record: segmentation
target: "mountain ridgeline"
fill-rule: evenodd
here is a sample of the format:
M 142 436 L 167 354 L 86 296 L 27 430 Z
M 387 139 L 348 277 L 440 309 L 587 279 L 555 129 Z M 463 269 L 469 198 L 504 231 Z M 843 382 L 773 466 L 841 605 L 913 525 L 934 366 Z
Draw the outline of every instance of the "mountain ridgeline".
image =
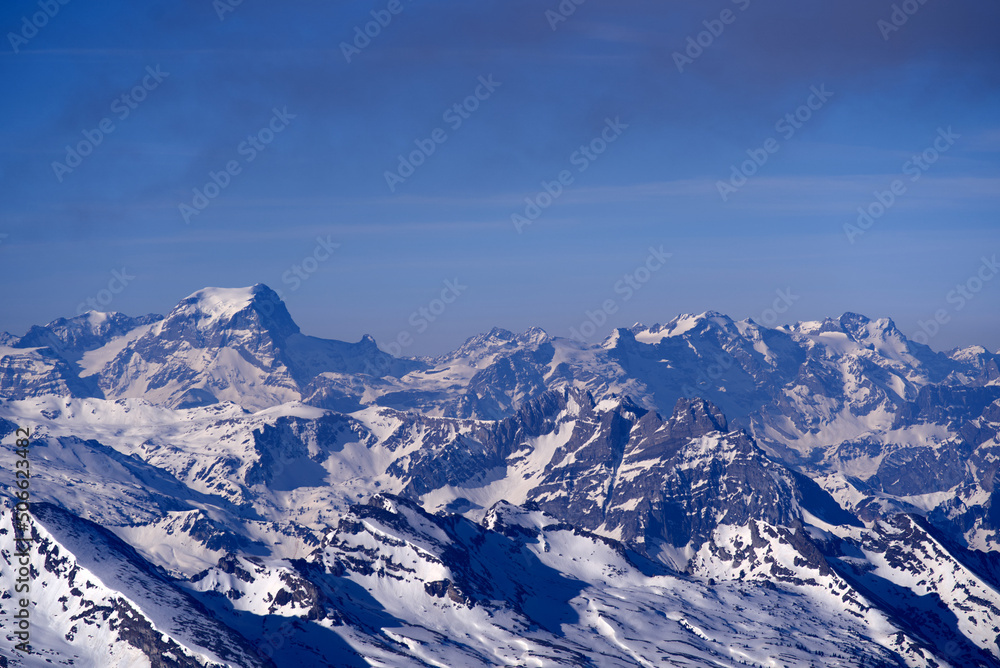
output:
M 596 346 L 530 329 L 519 334 L 496 328 L 439 357 L 397 358 L 381 350 L 370 336 L 352 344 L 303 335 L 276 293 L 261 284 L 246 289 L 200 289 L 165 316 L 91 312 L 0 338 L 0 433 L 10 442 L 17 427 L 31 427 L 34 599 L 32 643 L 40 658 L 18 652 L 9 633 L 0 645 L 2 665 L 31 666 L 47 661 L 98 666 L 654 666 L 1000 666 L 1000 489 L 1000 356 L 976 345 L 942 354 L 908 339 L 890 321 L 853 314 L 773 328 L 711 312 L 615 330 Z M 0 581 L 12 596 L 17 567 L 10 500 L 0 534 Z

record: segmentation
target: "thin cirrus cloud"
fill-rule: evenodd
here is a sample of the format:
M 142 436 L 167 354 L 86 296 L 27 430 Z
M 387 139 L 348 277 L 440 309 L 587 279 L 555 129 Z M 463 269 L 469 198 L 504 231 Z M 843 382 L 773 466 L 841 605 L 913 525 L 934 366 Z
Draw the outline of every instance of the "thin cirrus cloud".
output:
M 11 104 L 0 109 L 0 177 L 5 185 L 0 272 L 13 304 L 1 328 L 17 331 L 60 315 L 81 296 L 50 297 L 59 291 L 86 291 L 114 266 L 129 262 L 144 272 L 112 307 L 145 311 L 188 293 L 194 284 L 276 281 L 317 234 L 333 233 L 350 245 L 351 259 L 325 269 L 293 297 L 298 305 L 343 292 L 346 271 L 362 265 L 376 280 L 351 279 L 350 304 L 367 304 L 327 322 L 321 309 L 309 309 L 311 332 L 353 339 L 413 310 L 413 292 L 430 291 L 455 268 L 478 287 L 419 344 L 434 352 L 450 341 L 512 321 L 561 328 L 580 319 L 579 306 L 599 297 L 601 283 L 565 283 L 565 276 L 612 276 L 653 241 L 673 244 L 685 280 L 653 284 L 630 307 L 629 318 L 663 322 L 682 308 L 701 311 L 758 302 L 780 284 L 804 283 L 802 256 L 816 277 L 852 277 L 838 288 L 814 289 L 795 306 L 804 319 L 866 308 L 884 313 L 870 286 L 899 313 L 903 330 L 937 305 L 948 286 L 943 273 L 899 283 L 911 270 L 900 246 L 961 276 L 973 255 L 998 246 L 997 201 L 1000 7 L 980 0 L 926 3 L 898 29 L 884 35 L 878 23 L 893 13 L 893 2 L 819 2 L 589 0 L 553 27 L 550 14 L 560 3 L 531 0 L 411 3 L 348 61 L 342 50 L 378 6 L 294 1 L 277 6 L 246 0 L 220 20 L 209 2 L 189 1 L 151 6 L 116 1 L 89 8 L 69 2 L 20 52 L 0 54 L 0 76 Z M 900 174 L 905 160 L 930 146 L 938 129 L 951 127 L 962 136 L 855 245 L 846 241 L 843 226 Z M 112 102 L 158 65 L 171 75 L 70 174 L 58 182 L 51 166 L 107 115 Z M 280 135 L 189 223 L 177 211 L 238 153 L 239 143 L 265 126 L 276 107 L 296 116 Z M 1000 287 L 990 285 L 934 344 L 942 347 L 975 341 L 1000 348 L 1000 334 L 989 334 Z M 574 180 L 520 235 L 510 220 L 566 169 Z M 385 177 L 438 127 L 449 135 L 411 176 L 391 191 Z M 717 186 L 771 137 L 781 146 L 725 201 Z M 503 83 L 456 129 L 441 114 L 471 94 L 482 75 Z M 595 138 L 609 117 L 629 128 L 582 172 L 570 159 Z M 834 95 L 788 138 L 774 126 L 824 85 Z M 725 11 L 736 17 L 679 73 L 675 58 Z M 30 278 L 30 264 L 17 250 L 46 248 L 52 260 L 43 279 Z M 7 4 L 0 12 L 0 27 L 15 29 L 31 5 Z M 754 271 L 747 247 L 767 254 Z M 962 240 L 942 246 L 942 229 Z M 884 262 L 868 260 L 882 248 Z

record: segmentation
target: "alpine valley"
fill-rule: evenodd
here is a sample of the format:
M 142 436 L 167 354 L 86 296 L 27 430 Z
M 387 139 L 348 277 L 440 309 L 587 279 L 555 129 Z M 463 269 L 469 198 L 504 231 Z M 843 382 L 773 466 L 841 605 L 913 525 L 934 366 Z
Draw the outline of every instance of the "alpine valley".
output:
M 242 289 L 204 289 L 184 299 L 166 316 L 92 312 L 31 328 L 23 337 L 0 333 L 0 430 L 7 489 L 13 490 L 16 429 L 31 430 L 30 655 L 18 650 L 14 494 L 6 492 L 0 538 L 0 666 L 383 666 L 387 667 L 594 666 L 938 667 L 1000 666 L 1000 355 L 975 346 L 942 353 L 907 339 L 890 320 L 855 315 L 772 328 L 712 312 L 615 330 L 600 344 L 586 344 L 533 329 L 518 334 L 496 328 L 437 358 L 396 358 L 380 350 L 370 336 L 352 344 L 303 335 L 274 291 L 261 284 Z

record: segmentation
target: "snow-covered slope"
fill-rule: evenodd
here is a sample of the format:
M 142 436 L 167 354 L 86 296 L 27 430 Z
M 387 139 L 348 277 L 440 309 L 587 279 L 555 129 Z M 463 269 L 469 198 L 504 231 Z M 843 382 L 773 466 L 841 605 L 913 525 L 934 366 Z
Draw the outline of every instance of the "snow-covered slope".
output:
M 31 583 L 31 645 L 37 658 L 18 658 L 9 665 L 44 665 L 53 662 L 95 666 L 173 665 L 178 666 L 261 666 L 272 665 L 258 654 L 251 643 L 218 620 L 158 568 L 139 557 L 131 547 L 97 525 L 78 518 L 55 506 L 35 503 L 30 558 L 35 573 Z M 21 543 L 15 544 L 12 509 L 6 508 L 0 534 L 0 580 L 13 583 L 22 561 L 14 556 Z M 13 610 L 3 610 L 8 621 Z M 5 655 L 14 659 L 7 645 Z

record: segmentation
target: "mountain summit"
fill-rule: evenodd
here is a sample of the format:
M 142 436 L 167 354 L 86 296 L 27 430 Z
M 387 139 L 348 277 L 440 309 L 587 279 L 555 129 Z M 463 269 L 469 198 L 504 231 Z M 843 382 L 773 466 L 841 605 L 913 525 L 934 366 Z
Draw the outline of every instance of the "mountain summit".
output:
M 304 336 L 276 293 L 265 285 L 259 284 L 239 289 L 207 288 L 196 292 L 180 302 L 164 319 L 128 333 L 121 341 L 92 352 L 86 362 L 98 377 L 100 387 L 107 397 L 141 397 L 152 402 L 178 408 L 230 401 L 254 410 L 302 399 L 315 379 L 323 373 L 359 373 L 370 367 L 398 373 L 404 365 L 378 350 L 369 336 L 354 344 Z
M 164 320 L 160 335 L 174 339 L 188 338 L 192 344 L 201 347 L 225 344 L 217 337 L 226 337 L 242 332 L 255 336 L 267 335 L 272 341 L 281 342 L 299 331 L 283 302 L 268 286 L 259 283 L 251 287 L 235 289 L 207 288 L 198 291 L 181 301 Z

